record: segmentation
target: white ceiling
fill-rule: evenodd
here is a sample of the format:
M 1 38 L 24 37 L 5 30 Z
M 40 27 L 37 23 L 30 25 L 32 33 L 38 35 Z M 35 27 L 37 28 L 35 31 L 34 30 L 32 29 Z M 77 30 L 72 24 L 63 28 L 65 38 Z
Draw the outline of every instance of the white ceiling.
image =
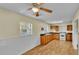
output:
M 38 17 L 33 16 L 33 12 L 30 10 L 29 12 L 28 8 L 32 7 L 31 3 L 8 3 L 10 4 L 6 3 L 0 3 L 0 7 L 8 9 L 22 14 L 23 15 L 30 16 L 40 20 L 42 20 L 49 23 L 50 21 L 50 23 L 53 22 L 63 22 L 61 21 L 66 22 L 68 22 L 72 20 L 74 15 L 78 9 L 79 8 L 79 4 L 77 3 L 45 3 L 42 5 L 40 6 L 42 7 L 46 7 L 54 11 L 53 12 L 49 17 L 46 12 L 42 11 L 40 11 L 40 16 Z

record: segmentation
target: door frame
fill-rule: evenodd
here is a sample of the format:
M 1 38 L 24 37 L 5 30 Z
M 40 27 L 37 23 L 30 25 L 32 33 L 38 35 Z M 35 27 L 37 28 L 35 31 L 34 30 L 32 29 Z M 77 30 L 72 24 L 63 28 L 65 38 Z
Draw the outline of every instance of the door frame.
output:
M 72 44 L 74 48 L 74 49 L 78 49 L 78 25 L 79 23 L 78 24 L 79 19 L 76 19 L 72 21 L 73 28 L 72 33 Z M 77 29 L 74 28 L 76 28 L 77 26 Z M 76 24 L 77 24 L 77 25 L 76 26 Z

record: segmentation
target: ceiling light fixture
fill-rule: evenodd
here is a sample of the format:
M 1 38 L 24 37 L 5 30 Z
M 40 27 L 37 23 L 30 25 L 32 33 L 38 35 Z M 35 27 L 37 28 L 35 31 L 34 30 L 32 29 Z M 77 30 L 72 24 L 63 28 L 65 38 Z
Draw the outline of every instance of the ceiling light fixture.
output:
M 33 7 L 32 10 L 34 12 L 39 12 L 39 9 L 35 7 Z

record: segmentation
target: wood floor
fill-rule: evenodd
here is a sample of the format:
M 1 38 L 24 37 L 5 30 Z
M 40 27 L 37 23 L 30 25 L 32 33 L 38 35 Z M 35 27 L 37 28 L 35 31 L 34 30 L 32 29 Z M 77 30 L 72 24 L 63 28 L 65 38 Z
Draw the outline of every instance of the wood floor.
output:
M 58 40 L 54 40 L 49 43 L 45 45 L 41 45 L 37 47 L 36 47 L 33 49 L 29 51 L 24 53 L 23 55 L 77 55 L 77 50 L 74 50 L 74 49 L 71 42 L 69 41 L 62 41 Z

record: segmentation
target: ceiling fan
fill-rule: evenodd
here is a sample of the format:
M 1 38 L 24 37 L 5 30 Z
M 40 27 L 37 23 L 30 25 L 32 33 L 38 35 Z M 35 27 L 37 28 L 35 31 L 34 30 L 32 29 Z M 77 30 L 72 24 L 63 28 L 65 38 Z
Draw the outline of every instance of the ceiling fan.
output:
M 33 7 L 28 9 L 28 10 L 32 10 L 34 13 L 34 15 L 38 17 L 39 16 L 40 16 L 39 12 L 41 11 L 39 10 L 44 11 L 48 13 L 52 13 L 52 9 L 51 11 L 50 9 L 41 7 L 42 4 L 45 4 L 43 3 L 32 3 L 32 5 Z

